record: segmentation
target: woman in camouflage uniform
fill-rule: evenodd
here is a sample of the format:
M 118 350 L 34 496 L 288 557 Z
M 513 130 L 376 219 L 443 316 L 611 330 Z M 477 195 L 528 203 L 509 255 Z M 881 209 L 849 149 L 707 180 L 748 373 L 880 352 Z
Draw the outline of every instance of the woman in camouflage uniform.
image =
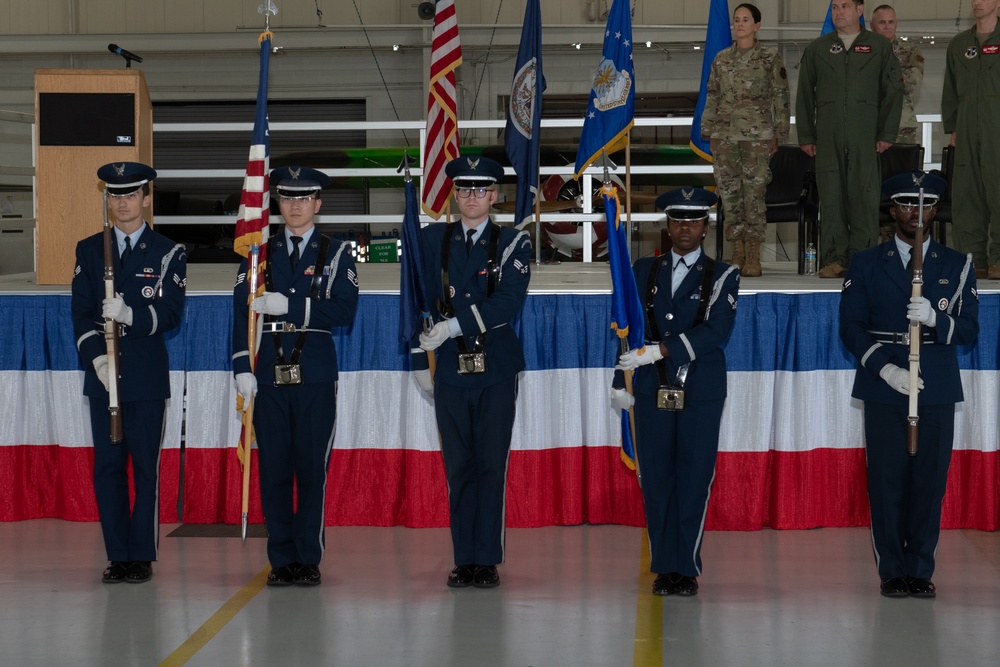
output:
M 781 58 L 775 51 L 765 48 L 755 39 L 761 23 L 761 11 L 753 4 L 743 3 L 735 9 L 733 17 L 734 44 L 716 55 L 709 77 L 706 103 L 702 121 L 702 137 L 709 139 L 714 159 L 714 173 L 718 191 L 723 203 L 726 223 L 725 236 L 733 245 L 732 263 L 739 266 L 744 277 L 761 276 L 760 247 L 765 231 L 765 190 L 771 178 L 769 162 L 779 143 L 787 138 L 789 127 L 789 96 L 787 74 Z

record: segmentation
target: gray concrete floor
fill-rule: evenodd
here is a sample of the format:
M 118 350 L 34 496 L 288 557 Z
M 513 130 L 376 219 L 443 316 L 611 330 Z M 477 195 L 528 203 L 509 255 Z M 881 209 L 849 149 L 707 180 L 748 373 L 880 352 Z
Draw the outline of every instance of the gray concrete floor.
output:
M 938 550 L 937 600 L 886 600 L 879 596 L 867 529 L 824 529 L 809 531 L 709 532 L 704 541 L 705 570 L 697 598 L 654 598 L 642 529 L 613 526 L 555 527 L 507 531 L 507 558 L 498 590 L 450 590 L 443 584 L 451 563 L 448 530 L 362 527 L 328 528 L 322 587 L 274 589 L 262 586 L 267 569 L 264 540 L 200 537 L 166 537 L 174 526 L 164 526 L 153 581 L 140 585 L 99 583 L 105 562 L 98 524 L 40 520 L 0 525 L 0 665 L 426 665 L 431 666 L 670 665 L 997 665 L 1000 653 L 1000 533 L 945 531 Z

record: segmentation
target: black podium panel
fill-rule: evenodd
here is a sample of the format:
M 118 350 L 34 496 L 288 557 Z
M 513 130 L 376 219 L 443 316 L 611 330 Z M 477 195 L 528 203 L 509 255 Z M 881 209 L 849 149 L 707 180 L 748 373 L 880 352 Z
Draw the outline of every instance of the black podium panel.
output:
M 39 145 L 47 146 L 135 146 L 135 96 L 131 93 L 39 93 Z

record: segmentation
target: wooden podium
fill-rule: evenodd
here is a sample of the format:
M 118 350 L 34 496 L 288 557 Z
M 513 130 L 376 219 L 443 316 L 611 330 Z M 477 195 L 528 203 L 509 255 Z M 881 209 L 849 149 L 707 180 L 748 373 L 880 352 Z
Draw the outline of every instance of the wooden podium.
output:
M 35 73 L 36 227 L 37 255 L 36 284 L 69 284 L 73 276 L 76 244 L 79 240 L 100 231 L 103 224 L 103 186 L 96 176 L 97 169 L 106 163 L 130 161 L 152 165 L 152 106 L 143 74 L 140 70 L 37 69 Z M 152 224 L 152 209 L 146 209 L 143 217 Z

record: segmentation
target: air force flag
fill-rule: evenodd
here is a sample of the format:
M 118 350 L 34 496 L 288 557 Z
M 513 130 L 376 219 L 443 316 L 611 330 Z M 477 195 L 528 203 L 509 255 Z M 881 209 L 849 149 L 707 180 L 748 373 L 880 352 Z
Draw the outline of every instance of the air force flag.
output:
M 608 19 L 601 61 L 595 73 L 591 92 L 576 159 L 574 178 L 579 178 L 583 171 L 605 151 L 611 153 L 627 145 L 627 134 L 633 126 L 634 118 L 635 84 L 632 56 L 632 36 L 629 0 L 614 0 Z

